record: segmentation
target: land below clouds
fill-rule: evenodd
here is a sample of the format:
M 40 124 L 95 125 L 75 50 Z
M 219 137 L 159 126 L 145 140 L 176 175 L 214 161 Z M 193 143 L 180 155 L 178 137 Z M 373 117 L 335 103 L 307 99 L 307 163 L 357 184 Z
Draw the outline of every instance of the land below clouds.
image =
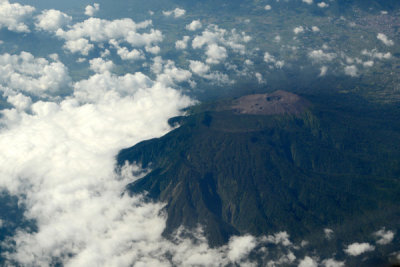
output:
M 299 96 L 285 91 L 278 91 L 273 93 L 243 96 L 235 99 L 203 104 L 188 110 L 188 116 L 171 119 L 171 124 L 177 123 L 181 126 L 162 137 L 142 142 L 120 152 L 117 159 L 119 164 L 138 163 L 151 171 L 144 177 L 128 186 L 128 190 L 133 194 L 146 192 L 149 198 L 167 203 L 166 209 L 168 216 L 166 229 L 164 233 L 167 237 L 182 225 L 193 229 L 200 225 L 204 226 L 206 236 L 212 245 L 224 245 L 232 235 L 252 234 L 256 236 L 271 234 L 286 230 L 298 243 L 302 240 L 310 241 L 316 248 L 323 243 L 322 254 L 328 256 L 334 253 L 344 258 L 346 254 L 339 248 L 355 240 L 371 240 L 365 232 L 373 232 L 384 227 L 399 230 L 400 206 L 399 192 L 400 188 L 400 128 L 396 118 L 400 111 L 397 105 L 379 105 L 366 102 L 357 96 L 338 94 L 325 94 Z M 326 228 L 334 228 L 335 236 L 328 245 L 322 232 Z M 376 259 L 380 260 L 387 251 L 376 251 Z

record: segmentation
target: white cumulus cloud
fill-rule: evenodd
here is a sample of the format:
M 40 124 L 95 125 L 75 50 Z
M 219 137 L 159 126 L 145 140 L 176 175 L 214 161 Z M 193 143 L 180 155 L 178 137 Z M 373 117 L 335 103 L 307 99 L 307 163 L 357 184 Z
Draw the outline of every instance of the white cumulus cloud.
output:
M 190 24 L 186 25 L 186 29 L 190 31 L 194 31 L 198 30 L 202 28 L 202 22 L 201 24 L 200 20 L 193 20 Z
M 70 40 L 66 41 L 66 42 L 63 47 L 65 49 L 71 52 L 72 53 L 79 53 L 83 55 L 87 56 L 89 53 L 94 47 L 94 45 L 90 43 L 87 39 L 83 38 L 78 38 L 80 39 Z
M 379 52 L 375 49 L 369 51 L 365 49 L 361 51 L 361 54 L 365 56 L 382 60 L 385 59 L 390 59 L 392 58 L 392 54 L 389 52 L 385 53 L 381 52 Z
M 74 84 L 74 93 L 61 101 L 36 101 L 32 105 L 30 113 L 9 109 L 1 111 L 2 115 L 1 123 L 7 126 L 0 131 L 0 143 L 3 148 L 0 154 L 0 186 L 14 195 L 21 196 L 27 208 L 26 217 L 36 220 L 38 232 L 30 233 L 21 230 L 9 241 L 14 243 L 15 252 L 4 254 L 7 259 L 16 261 L 25 266 L 49 266 L 54 258 L 60 260 L 64 266 L 129 266 L 133 263 L 152 263 L 158 265 L 163 256 L 153 258 L 159 250 L 164 254 L 173 246 L 160 236 L 165 226 L 165 216 L 161 213 L 162 203 L 144 204 L 140 196 L 131 197 L 123 193 L 126 184 L 136 179 L 131 175 L 119 176 L 114 173 L 114 156 L 121 148 L 133 145 L 139 141 L 164 134 L 170 129 L 167 123 L 167 119 L 180 113 L 180 109 L 190 104 L 192 100 L 183 96 L 177 91 L 158 82 L 151 81 L 148 77 L 139 73 L 117 76 L 106 71 Z M 16 94 L 10 102 L 30 102 Z M 139 167 L 129 166 L 130 170 L 139 171 Z
M 344 69 L 346 75 L 353 77 L 357 77 L 358 75 L 358 68 L 354 65 L 349 65 L 351 66 L 346 66 Z
M 293 31 L 295 35 L 296 33 L 296 35 L 300 33 L 303 33 L 304 31 L 304 27 L 302 26 L 298 26 L 294 28 Z
M 70 83 L 70 78 L 66 66 L 58 61 L 50 62 L 43 58 L 36 58 L 31 54 L 27 52 L 22 52 L 18 55 L 4 54 L 0 55 L 0 90 L 7 92 L 23 92 L 28 94 L 40 96 L 44 95 L 47 96 L 56 94 L 63 90 L 67 89 Z
M 101 58 L 94 58 L 89 61 L 90 67 L 90 69 L 97 73 L 103 73 L 109 71 L 111 71 L 115 66 L 113 62 L 111 61 L 106 61 Z
M 156 80 L 164 84 L 169 85 L 175 85 L 175 83 L 178 83 L 187 81 L 191 78 L 192 74 L 190 71 L 180 68 L 176 67 L 175 62 L 171 60 L 164 60 L 159 56 L 158 56 L 153 59 L 153 64 L 151 67 L 152 72 L 156 74 L 157 74 L 157 76 Z
M 327 259 L 323 261 L 322 260 L 322 265 L 326 267 L 343 267 L 345 266 L 345 262 L 343 261 L 337 261 L 334 259 Z
M 382 33 L 378 33 L 377 35 L 377 39 L 381 41 L 387 46 L 393 46 L 394 44 L 393 40 L 388 39 L 388 37 L 386 35 Z
M 85 7 L 85 11 L 84 14 L 91 17 L 95 15 L 95 13 L 97 13 L 100 9 L 100 5 L 97 3 L 92 4 L 94 5 L 89 5 Z
M 370 243 L 355 243 L 351 244 L 344 250 L 346 254 L 350 255 L 351 256 L 357 256 L 367 252 L 374 251 L 375 249 L 375 247 L 374 246 L 369 244 Z
M 326 8 L 330 5 L 324 2 L 321 2 L 317 4 L 318 7 L 322 8 Z
M 231 262 L 237 262 L 244 257 L 255 247 L 257 243 L 255 238 L 253 236 L 247 235 L 248 236 L 234 237 L 230 240 L 228 257 L 229 258 Z
M 321 77 L 325 76 L 328 70 L 328 67 L 327 66 L 323 66 L 320 68 L 320 72 L 319 76 Z M 326 235 L 326 232 L 325 233 Z
M 382 245 L 386 245 L 392 242 L 394 238 L 394 232 L 389 230 L 387 230 L 384 228 L 383 228 L 373 234 L 379 239 L 376 242 L 377 244 Z
M 42 13 L 36 17 L 37 22 L 35 23 L 36 28 L 47 31 L 55 31 L 60 28 L 70 23 L 72 19 L 72 17 L 58 10 L 50 9 L 51 10 L 46 10 L 42 11 Z
M 299 267 L 318 267 L 318 265 L 317 261 L 316 261 L 312 258 L 308 256 L 305 257 L 305 258 L 301 260 L 298 266 Z
M 277 60 L 274 56 L 267 52 L 265 52 L 264 55 L 264 60 L 266 63 L 270 63 L 275 64 L 273 65 L 277 68 L 282 68 L 284 66 L 285 62 L 282 60 Z
M 138 30 L 142 30 L 148 28 L 152 23 L 149 19 L 140 23 L 136 23 L 132 20 L 128 18 L 112 20 L 107 20 L 96 18 L 90 18 L 84 21 L 74 24 L 68 30 L 58 29 L 55 34 L 66 41 L 64 48 L 68 49 L 71 53 L 77 53 L 79 52 L 83 55 L 87 55 L 90 50 L 96 45 L 102 45 L 113 40 L 117 41 L 117 43 L 124 42 L 134 48 L 139 47 L 145 47 L 148 52 L 153 53 L 158 53 L 160 48 L 156 45 L 163 40 L 163 35 L 159 30 L 151 29 L 147 32 L 138 32 Z M 79 46 L 87 49 L 84 49 L 80 52 Z
M 119 55 L 122 60 L 132 60 L 132 61 L 136 60 L 145 59 L 145 57 L 142 51 L 137 49 L 134 49 L 130 50 L 126 47 L 121 47 L 119 43 L 114 39 L 112 39 L 108 42 L 117 50 L 117 54 Z
M 326 228 L 325 227 L 324 232 L 325 238 L 330 239 L 333 237 L 334 231 L 332 229 Z M 325 72 L 326 73 L 326 70 L 321 69 L 321 73 L 322 74 L 322 72 Z M 324 75 L 319 75 L 321 76 L 324 76 L 325 74 Z
M 200 34 L 201 35 L 197 35 L 193 38 L 192 45 L 193 49 L 200 49 L 205 47 L 205 54 L 207 57 L 206 61 L 210 64 L 217 64 L 225 60 L 228 56 L 228 48 L 235 53 L 246 54 L 246 49 L 245 44 L 251 40 L 251 37 L 247 35 L 243 32 L 239 33 L 234 29 L 229 31 L 222 29 L 215 25 L 211 25 Z
M 24 22 L 33 15 L 32 14 L 35 10 L 35 8 L 31 6 L 27 5 L 22 5 L 18 3 L 11 3 L 7 0 L 2 0 L 0 3 L 0 28 L 6 28 L 11 31 L 20 32 L 30 32 L 28 25 Z
M 318 50 L 314 50 L 308 53 L 308 55 L 313 61 L 320 62 L 327 62 L 332 61 L 335 57 L 336 59 L 336 54 L 334 53 L 330 53 L 322 51 L 324 50 L 319 49 Z
M 187 48 L 188 42 L 190 38 L 189 36 L 184 36 L 182 40 L 177 40 L 175 43 L 176 50 L 177 49 L 183 50 Z
M 227 58 L 227 51 L 225 47 L 217 45 L 218 44 L 209 44 L 206 49 L 206 53 L 205 53 L 207 56 L 206 62 L 210 64 L 217 64 L 223 61 Z
M 320 31 L 319 27 L 315 26 L 311 26 L 313 27 L 311 28 L 313 32 L 319 32 Z
M 167 11 L 163 11 L 163 14 L 166 16 L 171 16 L 171 14 L 174 18 L 178 18 L 184 16 L 186 12 L 184 9 L 179 8 L 175 8 L 174 10 Z
M 280 244 L 284 246 L 291 246 L 292 244 L 290 240 L 289 239 L 289 234 L 286 232 L 277 232 L 279 233 L 265 237 L 264 241 L 270 243 L 272 243 L 276 245 Z
M 210 71 L 210 67 L 206 64 L 203 64 L 205 63 L 199 61 L 191 60 L 190 63 L 190 68 L 192 72 L 198 75 L 202 76 L 209 72 Z

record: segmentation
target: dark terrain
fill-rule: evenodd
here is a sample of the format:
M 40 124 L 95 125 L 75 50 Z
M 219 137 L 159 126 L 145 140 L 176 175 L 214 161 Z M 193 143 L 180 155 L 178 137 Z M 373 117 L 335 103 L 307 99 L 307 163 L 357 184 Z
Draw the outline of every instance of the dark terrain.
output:
M 171 119 L 171 123 L 179 123 L 181 126 L 161 138 L 145 141 L 120 152 L 117 159 L 120 166 L 126 161 L 139 163 L 151 170 L 145 177 L 129 185 L 128 189 L 132 194 L 147 192 L 148 198 L 167 202 L 166 209 L 168 216 L 165 234 L 169 235 L 181 225 L 194 229 L 199 223 L 205 227 L 205 232 L 211 245 L 222 245 L 233 235 L 250 233 L 254 235 L 271 234 L 285 230 L 297 241 L 304 239 L 322 242 L 317 235 L 327 226 L 339 234 L 336 241 L 324 248 L 327 253 L 342 250 L 344 243 L 356 240 L 383 227 L 400 230 L 400 147 L 400 130 L 395 109 L 389 110 L 387 106 L 365 105 L 353 105 L 353 101 L 363 101 L 349 96 L 336 97 L 336 101 L 331 101 L 330 96 L 316 98 L 309 95 L 310 101 L 291 93 L 278 92 L 266 95 L 247 96 L 231 101 L 195 107 L 188 116 Z M 263 112 L 253 109 L 252 105 L 262 100 Z M 217 111 L 221 106 L 225 106 L 232 102 L 232 110 Z

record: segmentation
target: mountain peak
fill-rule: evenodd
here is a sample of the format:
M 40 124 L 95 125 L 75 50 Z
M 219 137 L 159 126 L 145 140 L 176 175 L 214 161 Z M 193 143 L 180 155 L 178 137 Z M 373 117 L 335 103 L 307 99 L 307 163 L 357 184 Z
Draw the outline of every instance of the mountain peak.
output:
M 286 114 L 292 114 L 297 115 L 305 111 L 310 105 L 308 101 L 295 94 L 283 90 L 279 90 L 272 93 L 259 94 L 255 94 L 243 96 L 234 101 L 231 107 L 236 113 L 241 114 L 267 115 Z

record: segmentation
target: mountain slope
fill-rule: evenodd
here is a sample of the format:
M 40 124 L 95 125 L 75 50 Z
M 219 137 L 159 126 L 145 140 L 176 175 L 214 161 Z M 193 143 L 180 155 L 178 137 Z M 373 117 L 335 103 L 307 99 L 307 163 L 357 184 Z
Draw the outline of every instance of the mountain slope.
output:
M 241 114 L 233 107 L 237 101 L 232 106 L 216 103 L 217 109 L 199 110 L 186 117 L 174 118 L 182 125 L 163 137 L 143 142 L 120 152 L 117 159 L 120 166 L 126 161 L 139 163 L 152 170 L 145 177 L 128 186 L 128 190 L 133 193 L 148 192 L 149 198 L 166 202 L 168 215 L 166 235 L 183 225 L 195 228 L 199 223 L 205 227 L 205 232 L 211 244 L 216 245 L 225 243 L 231 235 L 250 233 L 256 235 L 287 231 L 295 238 L 313 235 L 314 230 L 326 227 L 341 228 L 345 225 L 344 232 L 351 231 L 353 238 L 367 230 L 396 223 L 400 217 L 400 131 L 390 118 L 380 121 L 378 117 L 362 117 L 353 111 L 333 109 L 325 104 L 321 105 L 315 104 L 302 112 L 267 115 Z M 374 216 L 379 212 L 379 217 Z

